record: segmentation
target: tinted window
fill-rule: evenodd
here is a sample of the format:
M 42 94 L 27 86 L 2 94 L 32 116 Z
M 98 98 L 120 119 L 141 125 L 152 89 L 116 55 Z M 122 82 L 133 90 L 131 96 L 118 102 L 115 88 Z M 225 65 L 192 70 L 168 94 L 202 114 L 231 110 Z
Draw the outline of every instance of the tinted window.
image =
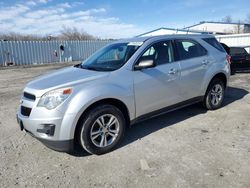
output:
M 247 55 L 247 51 L 243 48 L 241 48 L 231 47 L 230 50 L 230 54 L 233 55 Z
M 179 60 L 182 60 L 192 58 L 203 56 L 207 54 L 207 52 L 199 43 L 189 40 L 176 40 L 176 45 L 179 57 Z
M 171 42 L 169 41 L 165 41 L 163 42 L 159 42 L 154 44 L 146 50 L 142 56 L 141 55 L 140 61 L 143 60 L 153 60 L 155 61 L 157 65 L 159 65 L 171 62 L 173 61 L 173 57 L 172 50 Z
M 220 43 L 227 53 L 230 54 L 230 49 L 226 44 L 222 43 Z
M 222 52 L 225 52 L 224 48 L 223 48 L 219 42 L 214 38 L 204 38 L 203 40 L 215 48 Z

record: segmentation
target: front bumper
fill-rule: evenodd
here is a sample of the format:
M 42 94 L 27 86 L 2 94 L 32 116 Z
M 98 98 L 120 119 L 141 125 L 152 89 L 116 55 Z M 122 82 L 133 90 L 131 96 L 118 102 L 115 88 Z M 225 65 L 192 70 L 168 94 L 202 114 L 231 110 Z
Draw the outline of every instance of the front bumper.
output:
M 74 151 L 74 139 L 64 140 L 58 140 L 46 139 L 43 137 L 38 137 L 32 132 L 26 128 L 23 122 L 23 119 L 19 117 L 18 113 L 17 116 L 17 121 L 22 132 L 23 130 L 25 131 L 31 135 L 33 137 L 37 139 L 41 142 L 46 146 L 51 149 L 58 151 L 65 152 L 69 152 L 69 153 Z M 44 134 L 50 136 L 54 136 L 52 135 L 51 135 L 51 131 L 53 128 L 55 126 L 52 126 L 52 129 L 49 130 L 48 128 L 42 129 L 37 129 L 37 132 L 40 134 Z M 44 131 L 41 131 L 42 130 Z
M 46 146 L 51 149 L 62 152 L 66 152 L 71 153 L 74 151 L 74 142 L 73 138 L 72 140 L 68 140 L 52 141 L 39 138 L 36 138 L 40 141 Z
M 26 94 L 27 97 L 23 96 L 21 100 L 21 104 L 18 109 L 16 114 L 18 123 L 19 123 L 21 130 L 24 130 L 29 133 L 34 137 L 41 141 L 44 144 L 50 148 L 58 151 L 62 151 L 69 152 L 73 150 L 74 140 L 74 132 L 77 120 L 76 114 L 69 114 L 65 113 L 66 108 L 61 110 L 57 109 L 48 110 L 43 107 L 37 107 L 37 104 L 40 98 L 32 98 Z

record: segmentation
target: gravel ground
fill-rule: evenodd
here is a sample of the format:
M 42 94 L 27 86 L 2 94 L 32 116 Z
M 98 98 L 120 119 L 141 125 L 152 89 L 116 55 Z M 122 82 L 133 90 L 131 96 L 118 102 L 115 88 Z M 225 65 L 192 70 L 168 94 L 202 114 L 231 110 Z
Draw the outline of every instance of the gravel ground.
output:
M 197 104 L 138 124 L 129 129 L 125 139 L 120 148 L 110 153 L 101 156 L 89 155 L 85 152 L 80 152 L 73 155 L 52 151 L 26 133 L 20 131 L 15 118 L 15 114 L 23 88 L 26 82 L 43 73 L 60 67 L 59 65 L 38 67 L 0 70 L 0 172 L 0 187 L 128 187 L 200 187 L 204 188 L 209 187 L 227 188 L 232 187 L 250 187 L 250 74 L 238 74 L 231 77 L 225 100 L 224 107 L 215 111 L 207 111 Z

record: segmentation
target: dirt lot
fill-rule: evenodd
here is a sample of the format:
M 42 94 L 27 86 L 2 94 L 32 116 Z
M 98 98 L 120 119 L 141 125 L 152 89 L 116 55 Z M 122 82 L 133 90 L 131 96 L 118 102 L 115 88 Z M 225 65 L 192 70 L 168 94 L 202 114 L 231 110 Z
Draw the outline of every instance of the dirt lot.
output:
M 44 67 L 0 70 L 0 187 L 101 187 L 198 187 L 216 187 L 220 188 L 239 187 L 250 187 L 250 74 L 238 74 L 231 77 L 230 86 L 227 91 L 224 107 L 215 111 L 206 111 L 197 104 L 144 122 L 134 126 L 128 131 L 125 139 L 120 148 L 110 153 L 100 156 L 89 155 L 84 152 L 77 153 L 73 156 L 65 153 L 56 152 L 47 148 L 29 135 L 20 131 L 16 122 L 15 114 L 23 88 L 26 82 L 41 74 L 60 66 L 48 66 Z

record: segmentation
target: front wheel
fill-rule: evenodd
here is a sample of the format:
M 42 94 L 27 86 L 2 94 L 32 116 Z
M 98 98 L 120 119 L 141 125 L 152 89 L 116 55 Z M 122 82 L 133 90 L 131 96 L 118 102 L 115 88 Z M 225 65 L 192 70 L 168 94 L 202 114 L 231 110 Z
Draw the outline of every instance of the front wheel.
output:
M 206 94 L 205 94 L 203 103 L 206 109 L 207 108 L 209 110 L 214 110 L 220 108 L 224 99 L 225 90 L 225 86 L 222 80 L 218 79 L 213 79 L 215 80 L 212 80 L 208 87 Z
M 83 149 L 92 154 L 96 154 L 98 155 L 106 153 L 111 151 L 119 144 L 122 139 L 125 132 L 126 122 L 124 117 L 122 113 L 119 109 L 114 106 L 110 105 L 100 105 L 90 111 L 87 115 L 85 119 L 80 122 L 80 128 L 78 131 L 78 140 Z

